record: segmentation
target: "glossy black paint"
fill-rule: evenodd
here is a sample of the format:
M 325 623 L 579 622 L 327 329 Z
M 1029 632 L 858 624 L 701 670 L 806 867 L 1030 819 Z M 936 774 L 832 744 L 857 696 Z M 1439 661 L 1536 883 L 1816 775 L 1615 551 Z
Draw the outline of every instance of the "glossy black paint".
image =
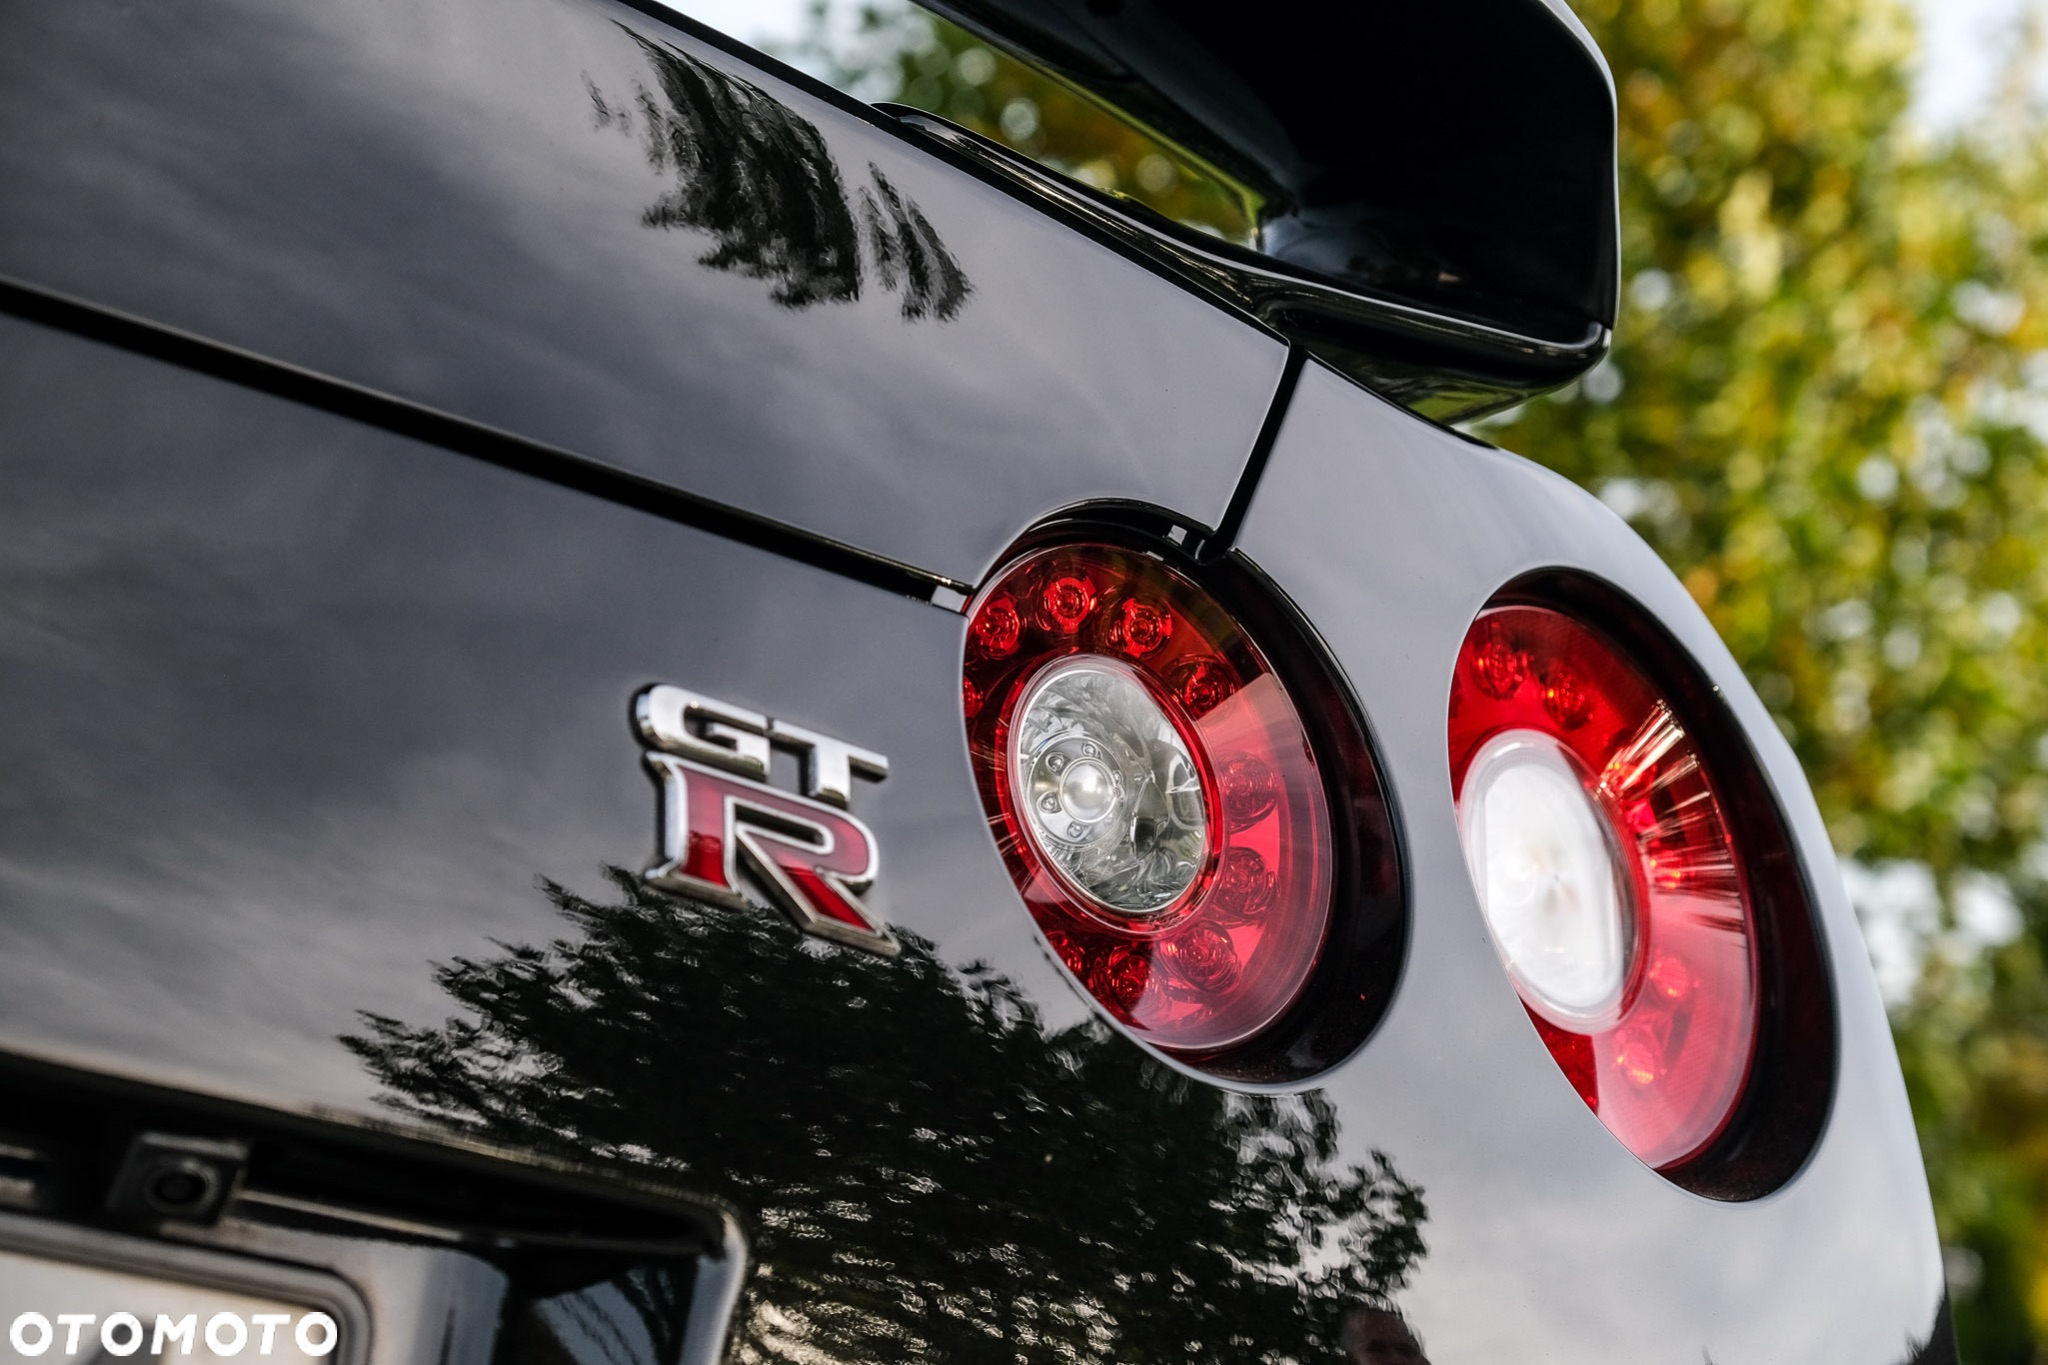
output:
M 580 1353 L 549 1321 L 608 1314 L 647 1365 L 705 1360 L 704 1267 L 751 1257 L 735 1359 L 1574 1359 L 1898 1362 L 1951 1360 L 1931 1213 L 1887 1031 L 1815 811 L 1790 755 L 1696 608 L 1627 528 L 1566 483 L 1387 406 L 1105 243 L 839 98 L 602 0 L 143 7 L 0 8 L 0 275 L 0 298 L 0 1130 L 0 1202 L 54 1132 L 44 1223 L 121 1219 L 98 1195 L 141 1127 L 248 1145 L 246 1194 L 213 1225 L 129 1233 L 333 1269 L 363 1289 L 381 1323 L 373 1364 L 533 1365 Z M 1411 920 L 1404 972 L 1374 1036 L 1304 1084 L 1219 1084 L 1117 1033 L 1051 963 L 984 827 L 958 712 L 963 618 L 912 598 L 977 580 L 1026 527 L 1059 522 L 1076 505 L 1258 576 L 1298 612 L 1371 732 L 1402 834 Z M 1443 731 L 1450 666 L 1469 619 L 1504 582 L 1565 568 L 1638 602 L 1724 693 L 1812 881 L 1840 1031 L 1832 1101 L 1806 1166 L 1765 1198 L 1715 1203 L 1645 1170 L 1612 1141 L 1548 1060 L 1485 940 L 1451 817 Z M 727 911 L 645 889 L 655 804 L 625 708 L 650 681 L 682 683 L 889 755 L 891 775 L 854 796 L 884 855 L 870 903 L 905 943 L 893 961 L 806 939 L 769 910 Z M 551 1236 L 631 1242 L 555 1275 Z M 441 1224 L 507 1245 L 428 1244 Z
M 1557 564 L 1604 577 L 1656 613 L 1730 695 L 1808 862 L 1827 867 L 1823 832 L 1789 755 L 1683 591 L 1598 503 L 1532 467 L 1418 423 L 1318 368 L 1306 372 L 1246 517 L 1240 551 L 1313 621 L 1375 728 L 1388 790 L 1404 813 L 1415 920 L 1405 978 L 1367 1046 L 1307 1087 L 1223 1089 L 1107 1029 L 1048 960 L 983 828 L 957 711 L 961 617 L 512 472 L 21 322 L 0 320 L 0 423 L 7 430 L 0 544 L 0 1041 L 12 1054 L 316 1117 L 333 1142 L 374 1121 L 669 1186 L 738 1209 L 756 1265 L 735 1326 L 742 1359 L 1102 1358 L 1353 1357 L 1417 1340 L 1438 1363 L 1513 1358 L 1892 1362 L 1918 1358 L 1940 1310 L 1940 1271 L 1917 1153 L 1882 1015 L 1840 890 L 1817 887 L 1842 1013 L 1841 1076 L 1829 1125 L 1806 1170 L 1768 1200 L 1702 1201 L 1639 1165 L 1607 1136 L 1548 1060 L 1484 939 L 1450 815 L 1443 724 L 1448 672 L 1466 621 L 1503 581 Z M 660 678 L 741 700 L 890 755 L 891 775 L 855 798 L 885 850 L 873 903 L 907 945 L 893 962 L 806 940 L 770 913 L 707 909 L 637 887 L 654 809 L 624 709 L 637 687 Z
M 1202 529 L 1221 518 L 1281 369 L 1283 344 L 1181 284 L 941 161 L 891 121 L 789 72 L 747 64 L 715 44 L 609 0 L 457 0 L 429 5 L 358 0 L 287 8 L 238 0 L 170 8 L 87 0 L 0 11 L 0 275 L 196 334 L 555 448 L 965 584 L 1046 509 L 1100 498 L 1172 507 Z
M 449 455 L 13 323 L 5 324 L 8 471 L 7 679 L 8 769 L 0 1036 L 17 1053 L 360 1122 L 392 1111 L 439 1131 L 663 1179 L 739 1205 L 758 1267 L 740 1332 L 771 1356 L 795 1334 L 847 1359 L 982 1351 L 1020 1324 L 1127 1359 L 1175 1358 L 1187 1337 L 1291 1343 L 1336 1331 L 1349 1282 L 1384 1294 L 1413 1260 L 1421 1206 L 1394 1166 L 1334 1164 L 1335 1116 L 1313 1100 L 1230 1101 L 1103 1030 L 1047 960 L 980 825 L 956 706 L 962 618 Z M 805 941 L 773 916 L 706 909 L 634 888 L 630 872 L 649 857 L 653 806 L 625 702 L 652 678 L 675 678 L 888 753 L 893 771 L 856 806 L 887 843 L 875 904 L 907 945 L 893 962 Z M 1378 1249 L 1311 1294 L 1295 1214 Z M 1119 1285 L 1133 1237 L 1163 1248 L 1138 1285 Z M 1046 1181 L 1086 1187 L 1087 1197 L 1049 1209 Z M 444 1020 L 487 1012 L 486 1034 Z

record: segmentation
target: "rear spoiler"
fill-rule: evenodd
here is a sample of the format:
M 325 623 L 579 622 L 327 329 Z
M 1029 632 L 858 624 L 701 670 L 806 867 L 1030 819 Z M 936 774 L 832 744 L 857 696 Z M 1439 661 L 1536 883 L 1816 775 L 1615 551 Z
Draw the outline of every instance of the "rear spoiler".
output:
M 1442 421 L 1472 417 L 1570 382 L 1606 355 L 1616 311 L 1619 271 L 1613 82 L 1597 47 L 1560 0 L 1282 0 L 1255 7 L 1218 0 L 919 0 L 988 41 L 1024 57 L 1262 197 L 1257 249 L 1234 248 L 1067 181 L 1055 190 L 1049 175 L 940 120 L 898 111 L 927 131 L 1081 205 L 1103 226 L 1235 302 L 1374 389 Z

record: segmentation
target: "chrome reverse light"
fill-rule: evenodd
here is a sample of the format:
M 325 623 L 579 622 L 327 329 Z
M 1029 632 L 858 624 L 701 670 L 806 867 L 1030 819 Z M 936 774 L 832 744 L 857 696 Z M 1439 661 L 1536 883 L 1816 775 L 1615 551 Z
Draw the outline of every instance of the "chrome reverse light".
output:
M 1037 851 L 1077 894 L 1109 914 L 1141 918 L 1167 911 L 1190 891 L 1210 858 L 1208 802 L 1188 741 L 1134 668 L 1113 660 L 1073 656 L 1046 667 L 1031 682 L 1011 728 L 1006 756 L 1015 808 L 1023 814 Z
M 1783 1049 L 1766 1076 L 1766 1000 L 1825 1016 L 1827 996 L 1796 864 L 1752 759 L 1734 743 L 1695 731 L 1720 713 L 1703 684 L 1675 696 L 1630 652 L 1571 610 L 1511 601 L 1482 612 L 1460 650 L 1450 701 L 1449 751 L 1459 831 L 1488 933 L 1523 1004 L 1560 1069 L 1608 1129 L 1642 1161 L 1670 1174 L 1722 1146 L 1747 1099 L 1758 1130 L 1783 1129 L 1776 1143 L 1744 1139 L 1749 1169 L 1736 1181 L 1702 1178 L 1702 1192 L 1742 1198 L 1787 1177 L 1806 1149 L 1797 1129 L 1817 1124 L 1832 1063 L 1818 1054 L 1831 1032 L 1824 1022 Z
M 1210 592 L 1156 555 L 1115 544 L 1078 544 L 1028 554 L 1002 570 L 971 606 L 962 693 L 970 744 L 992 830 L 1021 894 L 1059 960 L 1108 1012 L 1148 1042 L 1183 1055 L 1212 1056 L 1277 1032 L 1301 1032 L 1322 967 L 1368 957 L 1350 1000 L 1351 1016 L 1259 1073 L 1308 1070 L 1359 1040 L 1389 993 L 1402 939 L 1396 858 L 1388 817 L 1361 737 L 1329 734 L 1342 703 L 1303 707 L 1241 621 Z M 1331 793 L 1365 817 L 1340 829 Z M 1357 914 L 1337 916 L 1340 887 L 1356 890 Z

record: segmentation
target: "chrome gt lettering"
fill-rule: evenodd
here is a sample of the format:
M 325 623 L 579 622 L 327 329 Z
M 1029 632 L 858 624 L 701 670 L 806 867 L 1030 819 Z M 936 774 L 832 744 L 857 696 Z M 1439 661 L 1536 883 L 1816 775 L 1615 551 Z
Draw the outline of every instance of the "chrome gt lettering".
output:
M 633 703 L 634 726 L 650 746 L 643 759 L 660 792 L 660 855 L 643 875 L 653 885 L 736 908 L 750 904 L 741 874 L 804 931 L 885 955 L 897 952 L 897 942 L 859 899 L 876 879 L 879 859 L 874 834 L 848 810 L 854 774 L 878 781 L 888 773 L 883 755 L 664 683 L 642 690 Z M 781 791 L 768 784 L 770 746 L 796 752 L 802 763 L 804 794 Z

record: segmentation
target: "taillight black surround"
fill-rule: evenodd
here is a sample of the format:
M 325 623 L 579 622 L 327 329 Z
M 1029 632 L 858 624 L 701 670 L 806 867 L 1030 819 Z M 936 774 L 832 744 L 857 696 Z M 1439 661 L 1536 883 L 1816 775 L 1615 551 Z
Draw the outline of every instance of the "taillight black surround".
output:
M 1361 717 L 1327 654 L 1276 589 L 1236 555 L 1200 564 L 1171 544 L 1110 525 L 1067 522 L 1024 540 L 968 607 L 962 694 L 970 753 L 993 836 L 1052 953 L 1119 1025 L 1176 1060 L 1226 1080 L 1281 1084 L 1310 1076 L 1352 1054 L 1386 1012 L 1406 952 L 1407 912 L 1398 826 Z

